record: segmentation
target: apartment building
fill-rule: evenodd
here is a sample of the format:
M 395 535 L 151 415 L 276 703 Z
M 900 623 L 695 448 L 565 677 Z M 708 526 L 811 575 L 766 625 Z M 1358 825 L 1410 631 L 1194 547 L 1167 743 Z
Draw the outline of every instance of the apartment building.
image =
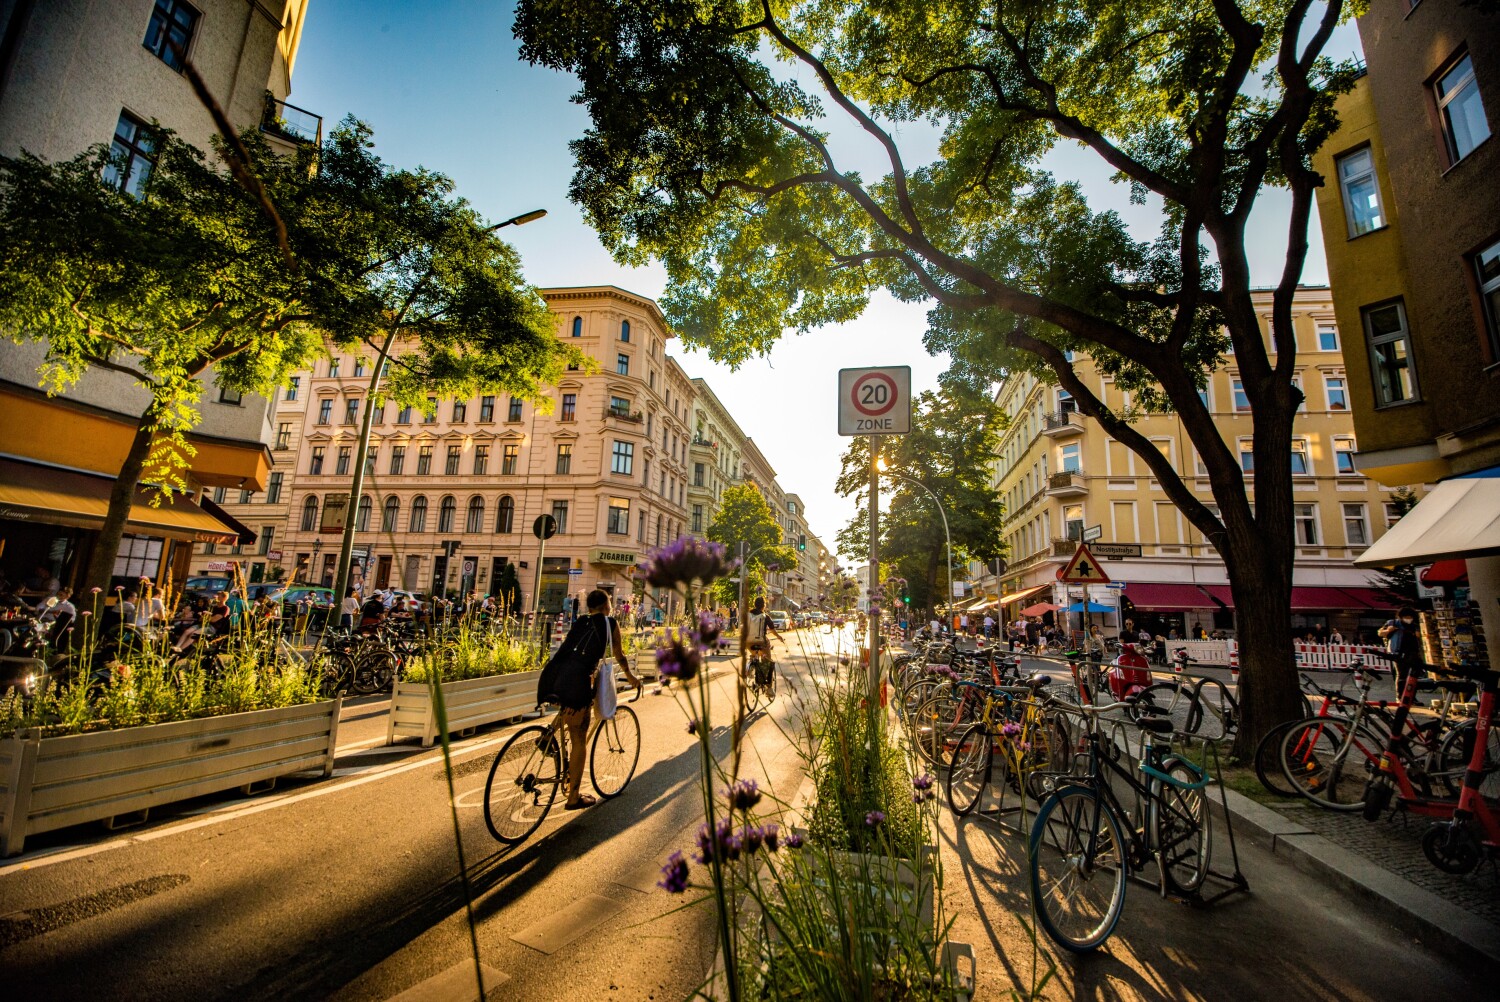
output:
M 1390 487 L 1436 482 L 1432 492 L 1382 541 L 1359 558 L 1369 566 L 1417 565 L 1426 584 L 1450 588 L 1446 599 L 1480 618 L 1489 652 L 1500 645 L 1500 401 L 1500 172 L 1500 18 L 1469 4 L 1374 0 L 1358 23 L 1368 70 L 1336 104 L 1341 126 L 1312 162 L 1327 182 L 1317 193 L 1337 319 L 1354 343 L 1346 359 L 1359 449 L 1354 458 L 1359 471 Z
M 691 473 L 689 487 L 690 533 L 704 536 L 718 513 L 723 491 L 739 479 L 747 437 L 703 378 L 693 378 L 694 415 L 690 449 Z
M 261 127 L 273 147 L 287 151 L 320 138 L 321 119 L 286 104 L 308 0 L 54 0 L 44 4 L 0 3 L 0 28 L 7 42 L 0 52 L 0 153 L 12 157 L 24 150 L 47 160 L 66 160 L 97 144 L 110 143 L 127 166 L 107 171 L 104 180 L 134 192 L 153 167 L 153 121 L 206 150 L 216 129 L 182 72 L 185 51 L 237 128 Z M 43 345 L 8 345 L 0 355 L 0 426 L 15 431 L 0 459 L 0 567 L 11 580 L 25 580 L 40 566 L 64 583 L 76 582 L 86 566 L 110 493 L 150 397 L 127 375 L 95 368 L 60 396 L 48 396 L 38 385 Z M 155 508 L 143 489 L 132 511 L 115 569 L 118 580 L 185 576 L 194 542 L 249 543 L 255 536 L 202 497 L 204 491 L 269 490 L 272 427 L 266 399 L 222 391 L 205 377 L 200 420 L 188 439 L 196 451 L 185 474 L 187 494 Z
M 1004 530 L 1010 556 L 994 592 L 976 610 L 998 602 L 1007 618 L 1040 601 L 1063 605 L 1082 597 L 1076 586 L 1072 598 L 1055 577 L 1086 533 L 1105 542 L 1140 545 L 1141 557 L 1102 561 L 1107 574 L 1124 588 L 1091 587 L 1093 601 L 1118 608 L 1121 593 L 1134 605 L 1136 620 L 1159 630 L 1234 630 L 1233 603 L 1223 562 L 1204 537 L 1183 518 L 1141 460 L 1079 412 L 1067 392 L 1021 373 L 1001 385 L 996 401 L 1011 421 L 1000 446 L 995 482 L 1006 509 Z M 1297 420 L 1292 444 L 1297 550 L 1290 623 L 1297 629 L 1336 626 L 1345 632 L 1374 628 L 1389 617 L 1388 602 L 1372 590 L 1369 572 L 1353 567 L 1353 560 L 1383 534 L 1394 517 L 1387 491 L 1356 469 L 1355 405 L 1345 364 L 1344 337 L 1328 287 L 1302 287 L 1292 306 L 1298 345 L 1297 381 L 1307 398 Z M 1211 376 L 1203 394 L 1225 441 L 1240 457 L 1248 476 L 1252 462 L 1250 409 L 1231 357 Z M 1146 414 L 1134 425 L 1154 442 L 1200 498 L 1213 503 L 1208 477 L 1177 417 Z M 1113 409 L 1129 410 L 1129 397 L 1082 359 L 1079 373 Z M 1264 330 L 1269 330 L 1271 292 L 1256 293 Z

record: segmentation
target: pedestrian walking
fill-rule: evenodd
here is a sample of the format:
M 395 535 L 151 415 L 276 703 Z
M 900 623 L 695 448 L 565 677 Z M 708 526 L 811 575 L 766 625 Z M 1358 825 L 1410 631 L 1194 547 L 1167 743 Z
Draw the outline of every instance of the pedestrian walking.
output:
M 1385 640 L 1389 651 L 1396 663 L 1397 678 L 1396 693 L 1398 698 L 1404 691 L 1407 678 L 1413 673 L 1420 677 L 1425 674 L 1420 634 L 1416 611 L 1407 605 L 1398 610 L 1397 617 L 1386 622 L 1379 630 L 1380 637 Z

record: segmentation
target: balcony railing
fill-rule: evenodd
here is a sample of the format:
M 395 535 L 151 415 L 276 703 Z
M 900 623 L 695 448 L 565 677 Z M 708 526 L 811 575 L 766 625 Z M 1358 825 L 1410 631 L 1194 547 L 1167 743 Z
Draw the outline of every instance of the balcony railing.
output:
M 1085 429 L 1082 415 L 1074 411 L 1061 411 L 1045 416 L 1043 432 L 1049 436 L 1058 437 L 1075 434 L 1081 434 Z
M 644 419 L 642 413 L 638 411 L 633 412 L 625 409 L 610 407 L 605 410 L 605 418 L 613 418 L 637 424 L 642 423 Z
M 267 95 L 261 128 L 264 132 L 292 142 L 320 145 L 321 139 L 322 117 L 304 109 Z
M 690 443 L 694 446 L 713 448 L 718 448 L 718 443 L 701 437 L 694 437 Z
M 1057 472 L 1049 476 L 1046 493 L 1054 497 L 1087 494 L 1087 487 L 1084 475 L 1080 472 Z

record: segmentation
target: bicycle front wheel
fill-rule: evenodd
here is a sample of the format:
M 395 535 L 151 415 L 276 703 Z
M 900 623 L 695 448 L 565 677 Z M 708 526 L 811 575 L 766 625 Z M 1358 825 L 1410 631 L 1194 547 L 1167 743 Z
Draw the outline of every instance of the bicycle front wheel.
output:
M 563 782 L 563 763 L 559 744 L 548 728 L 540 725 L 532 725 L 522 729 L 512 736 L 495 758 L 486 783 L 484 802 L 485 821 L 493 836 L 502 843 L 517 844 L 523 841 L 539 827 L 549 811 Z
M 1289 721 L 1274 727 L 1264 736 L 1257 748 L 1255 755 L 1255 768 L 1257 776 L 1264 787 L 1273 794 L 1285 797 L 1297 797 L 1299 793 L 1297 788 L 1288 781 L 1281 764 L 1281 748 L 1288 729 L 1299 721 Z
M 1173 722 L 1174 732 L 1181 734 L 1192 734 L 1192 723 L 1195 719 L 1195 704 L 1190 686 L 1178 680 L 1154 683 L 1144 688 L 1134 699 L 1134 715 L 1139 716 L 1144 713 L 1169 719 Z
M 1204 679 L 1195 686 L 1187 720 L 1188 733 L 1213 740 L 1232 739 L 1237 733 L 1239 714 L 1237 701 L 1224 684 L 1216 679 Z
M 979 805 L 989 781 L 993 756 L 993 743 L 983 724 L 974 724 L 956 742 L 952 765 L 946 778 L 946 790 L 950 808 L 959 818 L 968 815 Z
M 629 707 L 619 706 L 613 718 L 602 720 L 595 731 L 591 746 L 589 763 L 590 777 L 595 789 L 606 799 L 619 795 L 633 776 L 640 755 L 640 730 L 637 716 Z
M 1086 952 L 1097 948 L 1109 938 L 1123 910 L 1128 871 L 1119 823 L 1110 808 L 1088 787 L 1070 786 L 1056 791 L 1042 804 L 1032 830 L 1029 847 L 1032 897 L 1041 926 L 1056 943 L 1072 952 Z
M 1202 788 L 1184 788 L 1158 780 L 1155 794 L 1150 801 L 1151 826 L 1159 863 L 1167 886 L 1183 896 L 1194 893 L 1207 877 L 1211 848 L 1211 821 L 1206 798 Z M 1181 760 L 1172 756 L 1163 765 L 1163 772 L 1182 782 L 1195 783 L 1199 776 Z
M 1352 730 L 1348 722 L 1334 718 L 1316 718 L 1295 723 L 1287 730 L 1281 746 L 1281 761 L 1284 775 L 1300 794 L 1316 804 L 1332 810 L 1357 811 L 1364 806 L 1366 784 L 1379 761 L 1381 746 L 1379 738 L 1365 729 Z

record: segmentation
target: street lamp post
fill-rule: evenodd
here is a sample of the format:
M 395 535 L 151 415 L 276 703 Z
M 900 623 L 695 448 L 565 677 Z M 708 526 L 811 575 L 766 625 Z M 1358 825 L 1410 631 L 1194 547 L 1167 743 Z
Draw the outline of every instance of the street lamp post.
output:
M 927 494 L 933 501 L 939 512 L 944 530 L 946 547 L 948 570 L 948 596 L 949 618 L 951 622 L 953 592 L 951 532 L 943 505 L 936 495 L 924 484 L 914 478 L 888 470 L 883 459 L 878 464 L 880 470 L 886 475 L 913 484 Z
M 379 388 L 384 369 L 399 329 L 399 323 L 388 332 L 374 365 L 364 402 L 364 410 L 354 467 L 349 504 L 354 507 L 356 518 L 346 517 L 341 543 L 335 591 L 340 596 L 348 590 L 359 500 L 362 493 L 372 422 L 372 403 Z M 507 226 L 529 223 L 546 215 L 546 209 L 537 209 L 511 218 L 487 228 L 491 232 Z M 425 284 L 434 272 L 429 271 L 419 285 Z

